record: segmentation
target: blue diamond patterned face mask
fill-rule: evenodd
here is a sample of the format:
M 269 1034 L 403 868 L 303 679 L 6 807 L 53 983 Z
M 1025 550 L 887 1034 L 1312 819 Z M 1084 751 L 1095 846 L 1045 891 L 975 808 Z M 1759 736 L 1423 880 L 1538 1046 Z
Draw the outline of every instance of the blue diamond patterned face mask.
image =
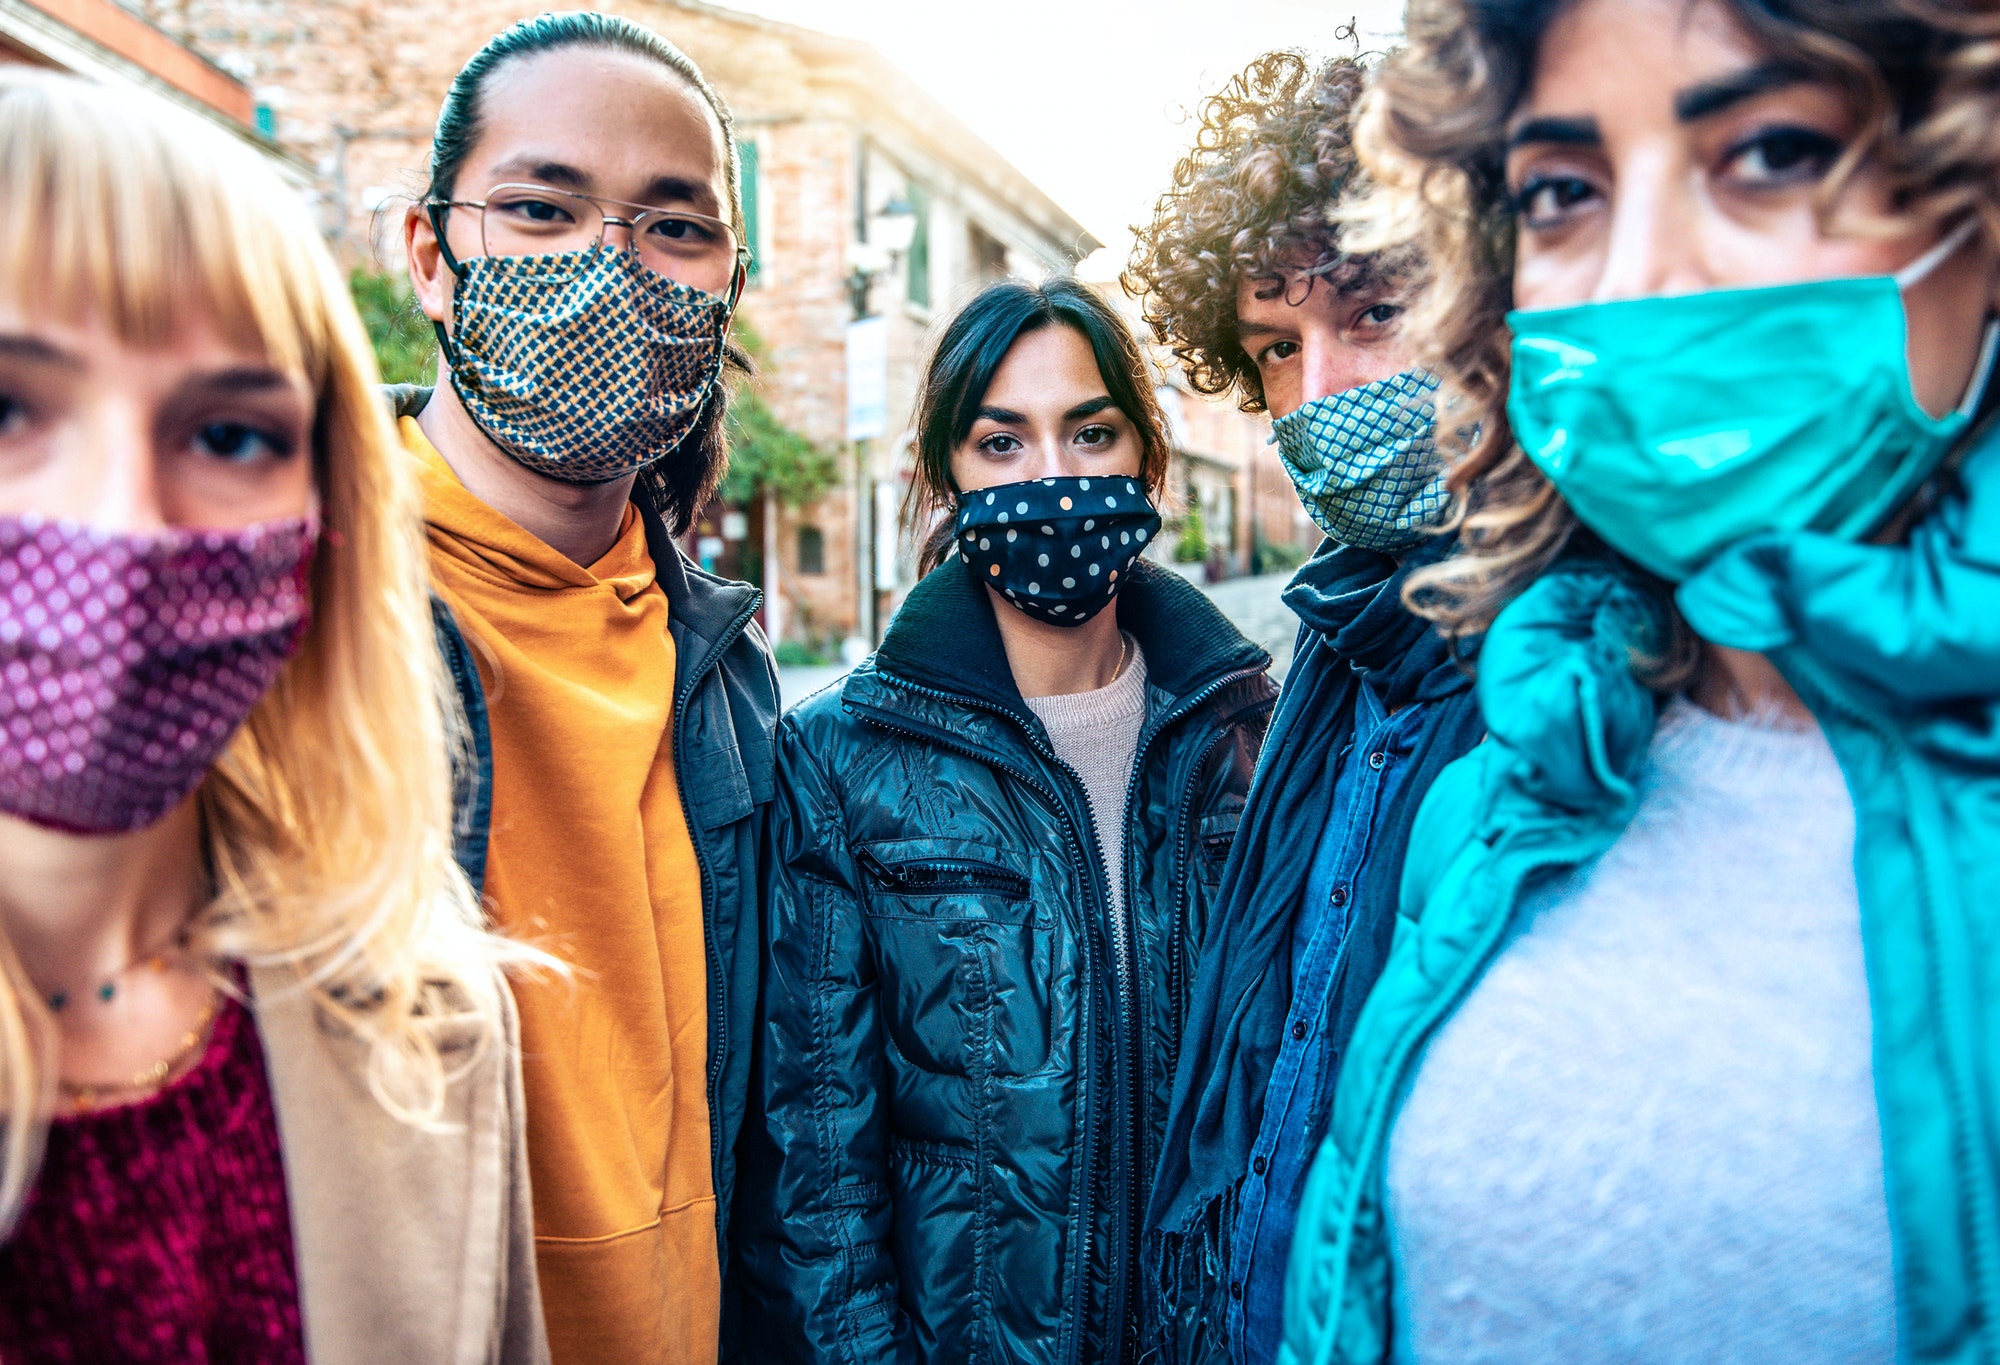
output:
M 1078 626 L 1109 606 L 1127 572 L 1160 527 L 1160 519 L 1137 476 L 1047 478 L 958 493 L 955 526 L 959 555 L 969 572 L 1027 614 L 1053 625 Z
M 530 470 L 567 482 L 592 485 L 631 474 L 671 454 L 691 431 L 721 372 L 731 301 L 681 284 L 645 267 L 631 251 L 598 249 L 539 256 L 473 259 L 459 263 L 455 282 L 453 331 L 439 330 L 453 388 L 470 417 L 494 443 Z
M 1450 501 L 1434 439 L 1436 377 L 1418 369 L 1315 400 L 1273 422 L 1272 439 L 1309 515 L 1333 540 L 1387 553 L 1408 549 L 1423 539 L 1424 529 L 1442 520 Z

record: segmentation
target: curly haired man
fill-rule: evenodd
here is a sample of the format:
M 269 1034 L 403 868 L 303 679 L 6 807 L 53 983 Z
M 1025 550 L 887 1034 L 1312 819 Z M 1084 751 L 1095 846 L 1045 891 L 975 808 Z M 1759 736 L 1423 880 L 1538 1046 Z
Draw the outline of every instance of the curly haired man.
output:
M 1145 1281 L 1158 1299 L 1141 1318 L 1157 1327 L 1163 1360 L 1269 1362 L 1278 1350 L 1288 1252 L 1308 1169 L 1323 1136 L 1342 1053 L 1389 947 L 1411 821 L 1437 772 L 1476 744 L 1483 730 L 1468 682 L 1443 643 L 1400 600 L 1407 574 L 1449 552 L 1451 537 L 1434 533 L 1449 507 L 1432 433 L 1434 377 L 1416 368 L 1398 326 L 1410 264 L 1343 253 L 1335 208 L 1359 178 L 1349 125 L 1368 70 L 1351 57 L 1314 65 L 1296 52 L 1260 57 L 1203 105 L 1200 131 L 1137 245 L 1124 281 L 1196 390 L 1273 414 L 1274 441 L 1305 505 L 1329 538 L 1286 589 L 1285 602 L 1301 619 L 1297 648 L 1201 951 L 1144 1238 Z

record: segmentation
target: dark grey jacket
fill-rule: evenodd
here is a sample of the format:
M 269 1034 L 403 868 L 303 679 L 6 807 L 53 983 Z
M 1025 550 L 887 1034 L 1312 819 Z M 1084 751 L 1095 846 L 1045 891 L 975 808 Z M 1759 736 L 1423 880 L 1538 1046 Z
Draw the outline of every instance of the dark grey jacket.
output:
M 749 1282 L 748 1355 L 761 1363 L 877 1365 L 1135 1364 L 1137 1218 L 1158 1150 L 1192 962 L 1238 820 L 1274 695 L 1266 656 L 1179 576 L 1141 561 L 1119 595 L 1119 623 L 1137 638 L 1148 662 L 1148 711 L 1129 785 L 1125 829 L 1097 831 L 1084 789 L 1014 685 L 987 593 L 954 558 L 913 590 L 874 659 L 790 713 L 780 727 L 779 794 L 771 824 L 771 944 L 757 1089 L 767 1112 L 746 1136 L 742 1244 Z M 1124 840 L 1125 915 L 1111 915 L 1096 838 Z
M 718 1245 L 733 1300 L 729 1227 L 736 1173 L 735 1150 L 746 1108 L 763 935 L 761 849 L 773 795 L 773 736 L 780 707 L 777 676 L 770 648 L 753 618 L 762 596 L 753 586 L 707 574 L 686 559 L 647 498 L 635 496 L 660 584 L 667 598 L 676 665 L 672 735 L 678 791 L 700 868 L 709 982 L 707 1091 L 718 1214 Z M 470 761 L 455 765 L 458 856 L 477 887 L 483 881 L 491 789 L 491 751 L 485 700 L 468 650 L 445 605 L 433 599 L 441 652 L 461 695 L 472 740 Z M 398 416 L 416 414 L 431 391 L 403 386 L 391 391 Z M 725 1302 L 723 1357 L 734 1354 L 734 1303 Z

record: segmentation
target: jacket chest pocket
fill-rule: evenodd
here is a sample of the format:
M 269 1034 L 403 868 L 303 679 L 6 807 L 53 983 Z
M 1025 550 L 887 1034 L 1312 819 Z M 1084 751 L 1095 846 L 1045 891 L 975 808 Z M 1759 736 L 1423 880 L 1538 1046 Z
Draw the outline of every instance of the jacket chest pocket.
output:
M 1203 885 L 1212 892 L 1218 888 L 1232 852 L 1243 814 L 1239 809 L 1202 817 L 1199 822 L 1194 853 L 1194 865 L 1197 876 Z
M 910 1064 L 926 1071 L 955 1076 L 1018 1076 L 1040 1071 L 1050 1055 L 1051 938 L 1032 898 L 1030 880 L 1006 853 L 955 840 L 895 840 L 863 846 L 856 854 L 868 882 L 863 905 L 874 946 L 884 1026 L 898 1051 Z

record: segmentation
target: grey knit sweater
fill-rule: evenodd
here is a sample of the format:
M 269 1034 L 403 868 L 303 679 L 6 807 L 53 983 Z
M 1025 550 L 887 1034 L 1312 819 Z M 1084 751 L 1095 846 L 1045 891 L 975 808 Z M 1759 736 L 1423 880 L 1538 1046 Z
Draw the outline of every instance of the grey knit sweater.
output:
M 1670 706 L 1649 752 L 1636 817 L 1603 858 L 1529 896 L 1518 932 L 1428 1048 L 1391 1135 L 1387 1171 L 1399 1361 L 1538 1365 L 1575 1362 L 1889 1365 L 1896 1355 L 1895 1293 L 1854 860 L 1855 816 L 1841 771 L 1822 734 L 1727 723 L 1681 700 Z
M 1140 736 L 1146 716 L 1147 674 L 1145 659 L 1136 641 L 1129 634 L 1122 636 L 1131 658 L 1109 686 L 1089 692 L 1024 699 L 1042 722 L 1059 757 L 1076 771 L 1086 789 L 1097 831 L 1100 857 L 1105 867 L 1114 917 L 1122 916 L 1124 908 L 1123 861 L 1127 795 Z

